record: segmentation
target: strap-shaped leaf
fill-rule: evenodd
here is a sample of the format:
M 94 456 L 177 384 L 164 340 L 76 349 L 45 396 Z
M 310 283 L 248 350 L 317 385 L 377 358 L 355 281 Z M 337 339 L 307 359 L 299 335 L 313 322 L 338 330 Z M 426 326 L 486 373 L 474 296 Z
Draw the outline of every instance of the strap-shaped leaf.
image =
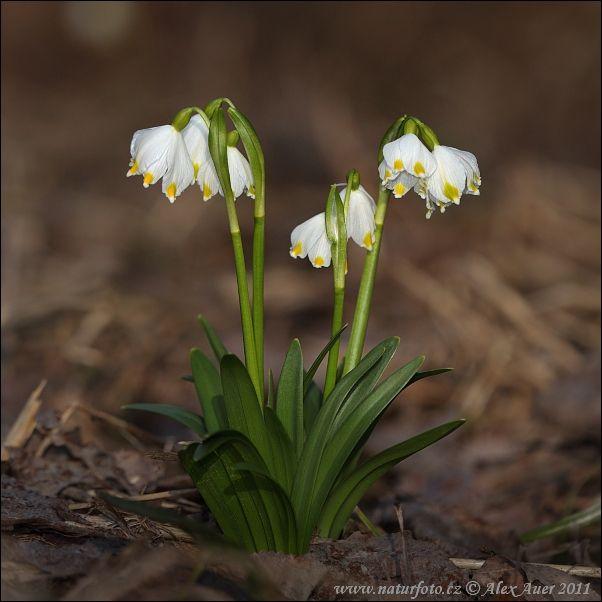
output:
M 434 369 L 425 371 L 420 371 L 416 373 L 408 383 L 405 388 L 409 387 L 412 384 L 420 380 L 441 374 L 449 372 L 453 370 L 453 368 L 442 368 L 438 369 Z
M 207 436 L 207 429 L 205 423 L 202 417 L 194 413 L 174 405 L 166 404 L 135 403 L 122 406 L 123 410 L 140 410 L 162 415 L 170 418 L 184 425 L 201 437 Z
M 286 355 L 281 372 L 277 389 L 276 412 L 279 419 L 292 442 L 296 455 L 300 457 L 304 441 L 303 408 L 303 364 L 301 348 L 298 340 L 294 339 Z
M 390 345 L 385 350 L 381 359 L 377 363 L 354 389 L 340 409 L 336 416 L 329 434 L 329 438 L 335 436 L 338 429 L 344 420 L 355 411 L 359 404 L 362 404 L 377 384 L 397 349 L 397 345 Z
M 305 393 L 303 402 L 304 408 L 304 424 L 305 434 L 309 433 L 320 410 L 322 403 L 322 392 L 315 382 L 313 380 Z
M 596 502 L 583 510 L 562 518 L 552 523 L 544 525 L 524 533 L 519 536 L 522 543 L 529 543 L 541 539 L 568 533 L 575 534 L 576 530 L 601 521 L 601 502 L 599 497 Z
M 320 463 L 317 468 L 317 474 L 314 488 L 312 492 L 308 523 L 313 525 L 317 523 L 322 507 L 347 460 L 352 453 L 356 444 L 375 421 L 398 394 L 424 361 L 424 357 L 418 357 L 395 372 L 358 405 L 354 413 L 348 416 L 341 424 L 336 433 L 327 443 Z M 306 537 L 310 537 L 312 533 L 305 532 Z
M 224 355 L 228 354 L 228 350 L 212 326 L 203 315 L 199 314 L 197 320 L 202 328 L 216 358 L 219 363 Z
M 236 467 L 238 470 L 252 474 L 256 479 L 260 483 L 273 494 L 278 503 L 278 515 L 271 518 L 278 521 L 278 525 L 274 527 L 274 533 L 276 540 L 276 550 L 280 552 L 297 554 L 297 530 L 296 521 L 293 508 L 287 493 L 278 482 L 273 479 L 270 474 L 252 465 L 241 464 Z
M 268 464 L 272 478 L 277 481 L 287 494 L 290 495 L 296 466 L 296 461 L 295 452 L 292 443 L 279 419 L 275 413 L 271 408 L 267 407 L 264 410 L 264 415 L 266 427 L 267 441 L 269 445 L 269 460 Z
M 388 351 L 397 347 L 398 343 L 398 338 L 392 338 L 384 341 L 372 349 L 360 362 L 354 369 L 342 377 L 326 400 L 325 399 L 307 437 L 297 469 L 291 497 L 295 510 L 299 532 L 299 549 L 304 550 L 309 543 L 323 500 L 316 502 L 314 494 L 317 472 L 321 462 L 328 435 L 332 426 L 333 420 L 349 394 L 372 369 L 381 369 L 378 365 Z
M 189 474 L 227 539 L 244 547 L 250 551 L 273 549 L 275 544 L 268 513 L 255 481 L 251 475 L 242 473 L 234 467 L 241 463 L 253 463 L 257 460 L 248 454 L 249 447 L 240 442 L 229 441 L 220 446 L 218 451 L 205 455 L 202 462 L 194 460 L 197 444 L 189 445 L 178 454 L 185 470 Z
M 268 386 L 267 403 L 267 407 L 274 409 L 276 400 L 276 389 L 275 385 L 273 372 L 270 367 L 268 370 Z
M 303 381 L 304 394 L 307 392 L 320 365 L 333 346 L 339 339 L 343 332 L 347 328 L 347 324 L 344 324 L 340 330 L 330 339 L 326 345 L 320 352 L 310 367 L 305 374 Z
M 381 476 L 398 463 L 417 452 L 431 445 L 460 427 L 465 420 L 457 420 L 439 426 L 424 432 L 401 443 L 387 449 L 368 460 L 358 468 L 332 491 L 322 512 L 319 527 L 320 536 L 335 538 L 339 536 L 353 510 L 370 486 Z
M 221 361 L 220 368 L 224 402 L 229 427 L 244 434 L 257 449 L 264 460 L 269 463 L 269 448 L 262 410 L 258 400 L 256 392 L 247 370 L 241 361 L 235 355 L 225 355 Z
M 193 380 L 199 401 L 202 407 L 207 429 L 211 433 L 227 427 L 227 420 L 224 408 L 224 404 L 220 376 L 211 361 L 198 349 L 195 348 L 190 351 L 190 360 Z

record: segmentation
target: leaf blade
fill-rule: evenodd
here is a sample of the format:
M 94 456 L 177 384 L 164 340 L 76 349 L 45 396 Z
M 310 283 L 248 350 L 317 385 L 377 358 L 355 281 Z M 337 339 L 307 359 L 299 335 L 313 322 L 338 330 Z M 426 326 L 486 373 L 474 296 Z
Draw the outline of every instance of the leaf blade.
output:
M 298 339 L 294 339 L 290 346 L 285 358 L 278 383 L 276 401 L 276 413 L 292 443 L 297 457 L 300 457 L 303 447 L 304 440 L 303 419 L 303 362 L 301 348 Z
M 203 418 L 199 415 L 174 405 L 166 404 L 134 403 L 122 406 L 122 409 L 127 410 L 145 411 L 168 417 L 184 425 L 201 437 L 207 435 L 207 429 Z
M 398 463 L 410 456 L 433 444 L 451 433 L 464 424 L 464 420 L 457 420 L 436 427 L 389 448 L 369 459 L 345 479 L 330 495 L 322 513 L 319 528 L 320 536 L 337 538 L 343 529 L 346 522 L 357 504 L 371 485 L 381 476 Z

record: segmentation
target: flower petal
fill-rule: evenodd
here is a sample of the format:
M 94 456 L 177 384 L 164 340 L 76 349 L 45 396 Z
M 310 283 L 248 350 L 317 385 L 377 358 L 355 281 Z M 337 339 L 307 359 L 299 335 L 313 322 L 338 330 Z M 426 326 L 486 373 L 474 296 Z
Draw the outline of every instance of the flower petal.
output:
M 371 250 L 374 242 L 374 232 L 375 226 L 374 219 L 374 215 L 376 207 L 375 202 L 365 189 L 360 185 L 358 189 L 350 193 L 349 205 L 346 217 L 346 222 L 347 236 L 361 247 Z M 339 193 L 344 202 L 345 192 L 345 188 Z
M 194 182 L 194 169 L 182 135 L 178 133 L 170 165 L 163 179 L 162 189 L 172 204 L 176 197 L 180 195 L 182 191 Z
M 203 118 L 199 115 L 193 115 L 188 124 L 182 131 L 182 135 L 192 162 L 196 179 L 200 168 L 210 157 L 208 142 L 209 129 Z
M 429 193 L 433 196 L 435 200 L 443 204 L 448 204 L 452 202 L 458 205 L 466 184 L 466 173 L 463 164 L 451 148 L 437 145 L 432 153 L 437 163 L 437 168 L 434 174 L 429 178 L 427 183 Z

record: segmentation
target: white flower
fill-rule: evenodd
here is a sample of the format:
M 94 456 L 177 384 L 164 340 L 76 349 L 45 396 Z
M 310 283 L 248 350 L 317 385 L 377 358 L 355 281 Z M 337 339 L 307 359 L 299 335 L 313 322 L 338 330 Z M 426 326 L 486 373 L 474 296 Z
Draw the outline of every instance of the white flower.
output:
M 228 146 L 227 151 L 228 168 L 229 172 L 231 187 L 236 199 L 245 191 L 248 197 L 255 198 L 253 183 L 253 178 L 251 168 L 247 159 L 236 147 Z
M 299 225 L 291 232 L 291 242 L 290 255 L 295 258 L 299 257 L 302 258 L 308 257 L 313 266 L 317 268 L 328 267 L 331 262 L 331 244 L 327 236 L 326 229 L 325 213 L 322 212 Z
M 252 172 L 249 162 L 237 148 L 228 145 L 227 152 L 227 157 L 231 188 L 236 200 L 245 190 L 248 197 L 255 198 Z M 203 194 L 203 200 L 208 200 L 218 193 L 223 196 L 223 192 L 219 180 L 216 169 L 211 157 L 208 153 L 206 159 L 201 164 L 198 172 L 197 179 Z
M 364 188 L 361 184 L 357 190 L 351 190 L 349 200 L 349 206 L 345 216 L 346 224 L 347 236 L 352 239 L 361 247 L 371 250 L 374 242 L 374 228 L 375 230 L 374 215 L 376 207 L 373 199 Z M 341 199 L 344 203 L 346 190 L 344 187 L 340 192 Z
M 431 200 L 440 207 L 451 203 L 459 204 L 462 193 L 465 189 L 467 177 L 465 168 L 462 162 L 458 157 L 454 149 L 447 147 L 438 145 L 434 148 L 433 153 L 437 166 L 435 173 L 426 181 L 426 193 Z M 421 194 L 425 194 L 424 187 Z
M 389 167 L 393 177 L 404 171 L 416 177 L 422 178 L 431 176 L 437 167 L 433 156 L 426 147 L 415 134 L 404 134 L 399 138 L 384 145 L 383 150 L 384 159 Z
M 209 151 L 208 142 L 209 129 L 203 118 L 198 114 L 192 116 L 187 126 L 181 132 L 193 165 L 195 181 L 197 178 L 200 167 L 207 161 L 211 160 Z
M 194 176 L 192 164 L 181 133 L 170 125 L 165 125 L 136 131 L 133 136 L 130 149 L 131 156 L 130 167 L 126 175 L 128 176 L 143 174 L 143 186 L 147 187 L 163 178 L 163 191 L 171 202 L 188 186 L 193 182 Z

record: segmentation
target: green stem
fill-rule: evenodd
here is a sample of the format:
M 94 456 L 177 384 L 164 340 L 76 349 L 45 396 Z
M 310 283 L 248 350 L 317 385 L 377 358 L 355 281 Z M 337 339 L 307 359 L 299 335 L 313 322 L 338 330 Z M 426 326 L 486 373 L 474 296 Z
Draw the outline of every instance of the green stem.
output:
M 351 333 L 346 355 L 343 374 L 346 374 L 358 364 L 362 356 L 370 310 L 373 291 L 381 244 L 384 221 L 387 209 L 390 191 L 380 185 L 375 217 L 375 240 L 372 250 L 367 253 L 360 285 Z
M 324 388 L 324 398 L 325 400 L 332 391 L 336 383 L 336 378 L 338 363 L 340 344 L 340 336 L 332 347 L 329 353 L 327 367 L 327 371 Z M 342 327 L 343 319 L 344 298 L 345 290 L 343 285 L 343 288 L 334 288 L 334 304 L 332 321 L 331 336 L 335 336 Z
M 331 331 L 332 338 L 342 329 L 343 319 L 347 258 L 346 210 L 349 204 L 351 189 L 351 177 L 349 175 L 346 188 L 344 203 L 340 203 L 339 194 L 335 187 L 331 189 L 335 196 L 335 202 L 336 208 L 335 212 L 337 225 L 336 231 L 338 239 L 332 243 L 332 259 L 334 282 L 334 301 Z M 330 394 L 336 385 L 340 347 L 340 336 L 329 351 L 324 389 L 324 400 Z
M 264 380 L 264 257 L 265 235 L 265 200 L 262 186 L 261 192 L 258 190 L 256 194 L 254 216 L 253 249 L 252 265 L 253 269 L 253 304 L 252 302 L 254 335 L 258 376 L 261 393 L 260 399 L 263 400 Z
M 246 366 L 257 393 L 259 402 L 263 405 L 263 394 L 260 386 L 252 316 L 247 281 L 247 275 L 241 234 L 237 216 L 234 197 L 230 191 L 224 191 L 233 249 L 240 307 L 244 349 Z

